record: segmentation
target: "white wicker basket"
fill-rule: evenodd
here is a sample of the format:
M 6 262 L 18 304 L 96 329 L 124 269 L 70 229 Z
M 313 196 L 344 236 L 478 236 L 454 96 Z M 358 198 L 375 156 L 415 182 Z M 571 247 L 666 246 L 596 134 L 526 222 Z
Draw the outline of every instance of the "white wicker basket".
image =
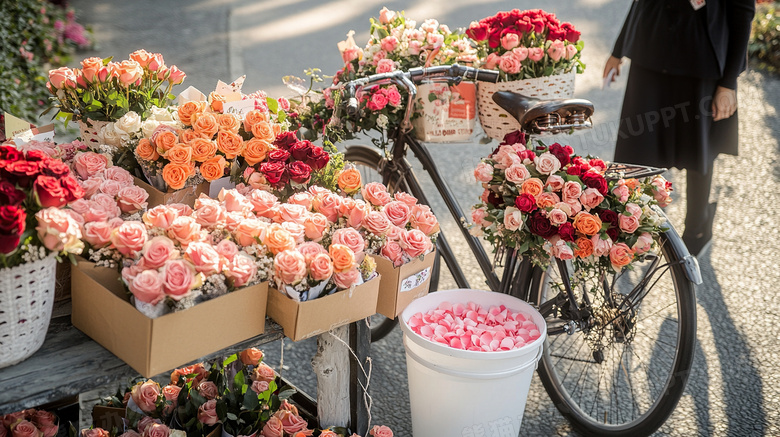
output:
M 576 72 L 572 72 L 559 75 L 528 79 L 516 81 L 492 83 L 478 82 L 477 93 L 477 105 L 480 124 L 488 136 L 501 142 L 505 135 L 520 129 L 520 125 L 517 120 L 497 105 L 492 99 L 493 94 L 498 91 L 510 91 L 522 94 L 527 96 L 546 100 L 573 97 Z
M 50 321 L 55 294 L 56 272 L 56 260 L 53 255 L 41 260 L 0 270 L 0 368 L 6 367 L 21 362 L 37 351 L 43 344 Z

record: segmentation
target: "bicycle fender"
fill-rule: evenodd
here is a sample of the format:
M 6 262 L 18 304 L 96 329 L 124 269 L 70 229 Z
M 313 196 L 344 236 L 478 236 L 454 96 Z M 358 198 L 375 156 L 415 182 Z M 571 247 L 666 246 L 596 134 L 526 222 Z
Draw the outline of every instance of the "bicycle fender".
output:
M 669 227 L 664 233 L 668 236 L 666 244 L 671 244 L 676 254 L 678 254 L 682 263 L 686 277 L 692 282 L 697 285 L 703 284 L 703 280 L 697 258 L 691 254 L 676 230 L 667 219 L 666 225 Z M 656 211 L 666 217 L 666 215 L 660 208 L 656 208 Z

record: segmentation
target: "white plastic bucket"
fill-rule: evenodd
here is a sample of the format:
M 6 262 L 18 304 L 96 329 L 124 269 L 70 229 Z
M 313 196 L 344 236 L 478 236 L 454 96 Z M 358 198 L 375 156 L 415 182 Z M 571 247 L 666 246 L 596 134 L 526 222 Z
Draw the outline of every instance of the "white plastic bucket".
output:
M 533 373 L 541 356 L 546 335 L 546 325 L 542 315 L 526 302 L 508 295 L 488 291 L 459 289 L 435 292 L 414 301 L 402 312 L 401 325 L 404 336 L 412 418 L 413 435 L 423 437 L 441 437 L 518 435 Z M 406 322 L 415 314 L 429 311 L 445 301 L 455 304 L 473 302 L 487 308 L 494 305 L 502 305 L 530 316 L 540 331 L 541 337 L 521 348 L 508 351 L 489 352 L 457 350 L 428 340 L 413 332 Z

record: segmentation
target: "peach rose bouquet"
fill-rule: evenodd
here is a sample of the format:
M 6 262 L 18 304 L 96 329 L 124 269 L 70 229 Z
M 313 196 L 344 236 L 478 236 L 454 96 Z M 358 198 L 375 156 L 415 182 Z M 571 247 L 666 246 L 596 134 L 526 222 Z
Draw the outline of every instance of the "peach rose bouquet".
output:
M 556 143 L 548 146 L 540 142 L 528 148 L 523 134 L 508 134 L 496 150 L 480 162 L 474 172 L 475 179 L 484 187 L 480 203 L 472 208 L 472 234 L 482 236 L 497 248 L 504 246 L 529 257 L 537 264 L 544 266 L 553 258 L 571 260 L 593 270 L 603 269 L 618 272 L 657 248 L 656 240 L 665 223 L 665 218 L 653 206 L 666 206 L 670 200 L 671 184 L 661 176 L 642 179 L 615 177 L 605 178 L 610 166 L 601 159 L 575 155 L 572 148 Z

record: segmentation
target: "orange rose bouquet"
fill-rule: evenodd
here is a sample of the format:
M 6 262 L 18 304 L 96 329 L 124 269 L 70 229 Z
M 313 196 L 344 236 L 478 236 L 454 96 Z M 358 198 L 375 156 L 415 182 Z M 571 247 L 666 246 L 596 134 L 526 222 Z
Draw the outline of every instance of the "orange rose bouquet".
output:
M 654 205 L 667 206 L 672 185 L 661 176 L 641 180 L 621 177 L 605 178 L 609 166 L 601 159 L 574 155 L 573 148 L 556 143 L 548 146 L 539 141 L 535 147 L 526 147 L 524 135 L 516 133 L 505 136 L 505 141 L 476 167 L 474 175 L 484 188 L 480 203 L 472 208 L 473 234 L 483 236 L 497 248 L 503 246 L 517 250 L 518 254 L 530 256 L 536 264 L 545 265 L 554 257 L 592 267 L 591 271 L 605 269 L 617 272 L 657 248 L 655 242 L 665 223 L 665 217 L 655 209 Z

